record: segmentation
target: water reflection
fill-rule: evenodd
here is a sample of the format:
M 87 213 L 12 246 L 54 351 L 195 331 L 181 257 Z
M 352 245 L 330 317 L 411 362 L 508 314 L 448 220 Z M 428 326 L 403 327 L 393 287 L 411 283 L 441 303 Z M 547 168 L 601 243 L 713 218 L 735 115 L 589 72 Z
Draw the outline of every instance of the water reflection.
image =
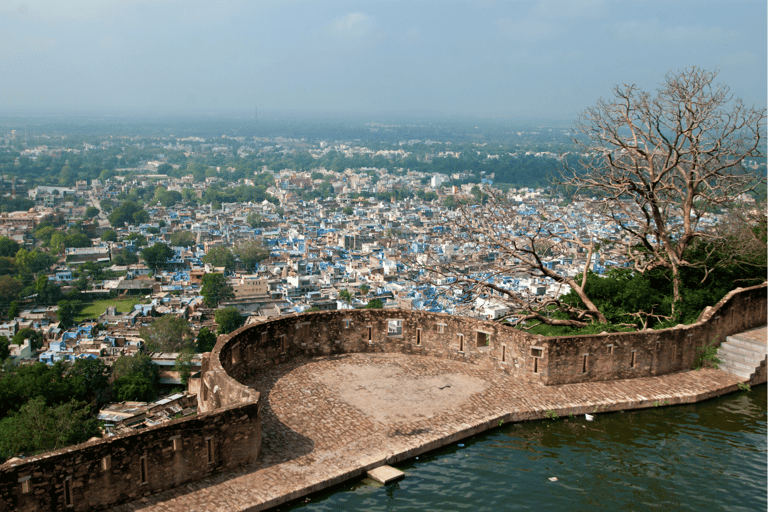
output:
M 386 487 L 375 487 L 355 482 L 312 497 L 310 501 L 290 504 L 281 510 L 386 510 L 401 511 L 463 510 L 480 511 L 562 509 L 583 511 L 608 510 L 717 510 L 738 511 L 766 510 L 766 388 L 763 384 L 748 393 L 738 393 L 689 406 L 663 407 L 627 413 L 598 414 L 590 423 L 583 416 L 509 425 L 462 442 L 464 448 L 453 445 L 398 465 L 406 474 L 406 479 Z

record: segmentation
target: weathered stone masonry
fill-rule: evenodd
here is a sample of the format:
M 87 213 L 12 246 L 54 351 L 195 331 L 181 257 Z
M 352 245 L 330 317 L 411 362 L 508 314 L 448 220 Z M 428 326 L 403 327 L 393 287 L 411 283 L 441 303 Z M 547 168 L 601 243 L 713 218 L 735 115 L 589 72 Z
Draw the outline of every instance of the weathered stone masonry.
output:
M 135 500 L 144 496 L 191 482 L 256 461 L 261 443 L 258 395 L 255 400 L 220 409 L 215 412 L 172 421 L 134 433 L 122 435 L 44 454 L 21 461 L 9 461 L 0 468 L 0 510 L 17 511 L 50 510 L 86 510 L 103 509 L 118 503 Z
M 393 352 L 453 359 L 503 371 L 513 378 L 550 385 L 643 377 L 677 372 L 691 367 L 697 347 L 712 343 L 719 344 L 729 335 L 766 324 L 767 285 L 734 291 L 692 325 L 659 331 L 548 338 L 536 336 L 497 323 L 426 312 L 394 310 L 365 310 L 318 312 L 287 317 L 244 327 L 219 340 L 212 352 L 203 358 L 198 398 L 198 417 L 172 421 L 140 432 L 92 442 L 0 466 L 0 510 L 53 510 L 70 508 L 74 510 L 101 509 L 257 461 L 261 445 L 259 393 L 241 383 L 248 376 L 265 368 L 297 358 L 361 352 Z M 752 381 L 765 382 L 765 364 Z

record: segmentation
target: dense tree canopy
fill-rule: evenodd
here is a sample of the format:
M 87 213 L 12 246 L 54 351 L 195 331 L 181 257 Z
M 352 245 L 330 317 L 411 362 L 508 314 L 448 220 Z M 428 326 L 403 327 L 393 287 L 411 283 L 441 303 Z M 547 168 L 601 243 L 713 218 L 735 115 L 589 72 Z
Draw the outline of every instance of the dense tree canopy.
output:
M 235 295 L 232 287 L 229 283 L 227 278 L 223 274 L 217 273 L 208 273 L 203 276 L 202 283 L 201 294 L 204 298 L 206 305 L 211 308 L 217 308 L 220 302 L 233 299 Z
M 159 242 L 150 247 L 146 248 L 141 251 L 141 254 L 149 268 L 157 270 L 158 268 L 167 264 L 168 260 L 174 256 L 174 251 L 167 245 L 161 242 Z
M 147 345 L 147 349 L 151 352 L 178 352 L 185 348 L 194 347 L 194 338 L 188 323 L 185 319 L 169 315 L 165 315 L 156 319 L 151 325 L 139 329 L 140 335 Z
M 227 334 L 232 332 L 242 326 L 245 320 L 245 317 L 241 315 L 236 307 L 231 306 L 225 308 L 217 309 L 215 315 L 215 319 L 218 326 L 218 334 Z

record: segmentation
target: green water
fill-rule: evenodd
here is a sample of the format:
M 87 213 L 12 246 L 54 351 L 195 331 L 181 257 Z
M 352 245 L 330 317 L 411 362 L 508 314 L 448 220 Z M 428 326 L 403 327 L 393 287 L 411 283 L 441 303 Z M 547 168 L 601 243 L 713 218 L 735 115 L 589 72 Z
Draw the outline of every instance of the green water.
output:
M 637 412 L 598 414 L 592 423 L 581 417 L 507 425 L 397 465 L 406 475 L 403 480 L 385 487 L 370 485 L 358 480 L 283 506 L 279 510 L 338 511 L 356 510 L 389 511 L 611 510 L 642 511 L 683 510 L 700 511 L 765 511 L 768 476 L 766 457 L 766 385 L 761 385 L 748 393 L 740 392 L 694 405 L 656 408 Z

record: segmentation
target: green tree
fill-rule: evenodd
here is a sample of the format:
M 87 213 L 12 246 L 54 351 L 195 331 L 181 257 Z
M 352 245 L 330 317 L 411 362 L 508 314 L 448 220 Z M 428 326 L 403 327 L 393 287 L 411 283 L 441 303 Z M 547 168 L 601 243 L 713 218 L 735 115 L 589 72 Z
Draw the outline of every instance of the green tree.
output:
M 133 356 L 119 356 L 112 365 L 112 377 L 115 379 L 136 374 L 141 374 L 156 386 L 159 382 L 159 367 L 152 361 L 150 356 L 146 354 L 137 354 Z
M 28 327 L 20 330 L 13 336 L 12 343 L 18 345 L 22 345 L 25 339 L 29 339 L 32 350 L 39 350 L 43 344 L 43 337 L 39 330 Z
M 44 397 L 36 397 L 27 402 L 17 413 L 13 413 L 0 422 L 0 456 L 7 458 L 17 455 L 57 449 L 86 441 L 92 437 L 100 437 L 100 423 L 91 413 L 90 406 L 75 401 L 53 406 L 47 406 Z
M 61 288 L 55 284 L 45 275 L 42 274 L 36 279 L 34 287 L 36 295 L 35 300 L 38 305 L 49 305 L 56 304 L 61 298 Z
M 13 275 L 17 274 L 18 270 L 16 263 L 15 258 L 11 257 L 0 256 L 0 275 Z
M 116 242 L 117 240 L 117 232 L 111 229 L 108 229 L 102 234 L 101 239 L 103 241 L 109 241 Z
M 135 401 L 148 402 L 154 399 L 156 395 L 156 390 L 152 385 L 151 381 L 141 374 L 136 374 L 116 379 L 113 384 L 113 393 L 118 401 Z
M 194 354 L 194 350 L 188 349 L 181 352 L 177 355 L 173 369 L 179 373 L 180 379 L 184 385 L 187 385 L 189 377 L 191 376 L 191 361 Z
M 10 306 L 14 302 L 18 299 L 21 288 L 21 283 L 16 279 L 8 275 L 0 276 L 0 309 L 4 309 L 6 304 Z M 18 315 L 18 310 L 16 312 Z
M 6 336 L 0 335 L 0 361 L 7 359 L 10 355 L 10 348 L 9 350 L 10 340 Z
M 367 309 L 382 309 L 383 307 L 383 303 L 381 299 L 375 298 L 377 299 L 374 299 L 370 300 L 364 308 Z
M 15 257 L 17 267 L 19 267 L 20 271 L 31 273 L 33 274 L 47 270 L 55 262 L 55 258 L 48 253 L 44 253 L 36 249 L 29 251 L 23 248 L 20 248 Z
M 58 304 L 57 316 L 61 327 L 67 329 L 76 324 L 75 317 L 79 311 L 81 306 L 80 301 L 60 300 Z
M 269 256 L 269 250 L 264 244 L 262 239 L 255 239 L 251 240 L 245 240 L 237 243 L 233 248 L 233 252 L 240 260 L 247 271 L 253 271 L 258 263 L 268 258 Z
M 247 222 L 250 227 L 255 228 L 259 227 L 263 225 L 263 218 L 260 214 L 252 212 L 253 213 L 248 214 L 247 218 Z
M 189 231 L 176 231 L 171 235 L 170 244 L 171 246 L 180 247 L 178 246 L 189 247 L 194 246 L 196 242 L 196 238 L 195 234 Z
M 146 248 L 141 251 L 141 254 L 145 261 L 148 267 L 157 270 L 157 268 L 166 264 L 168 260 L 174 256 L 174 251 L 167 245 L 161 242 L 155 244 L 151 247 Z
M 206 327 L 200 328 L 197 338 L 197 352 L 210 352 L 215 345 L 217 340 L 216 335 L 212 332 Z
M 339 299 L 343 300 L 349 304 L 351 304 L 351 303 L 353 299 L 353 295 L 350 291 L 346 289 L 343 289 L 339 291 Z
M 185 319 L 169 315 L 164 315 L 154 321 L 151 325 L 140 328 L 139 332 L 147 347 L 150 352 L 178 352 L 186 348 L 194 348 L 194 338 L 188 323 Z
M 87 208 L 86 208 L 84 217 L 88 219 L 94 218 L 99 215 L 100 211 L 98 208 L 91 206 Z
M 0 256 L 9 257 L 14 257 L 19 249 L 20 247 L 18 243 L 11 239 L 4 236 L 0 238 Z
M 220 246 L 209 248 L 207 253 L 203 258 L 203 262 L 213 265 L 215 267 L 224 267 L 226 271 L 232 271 L 235 266 L 235 256 L 229 248 Z
M 220 302 L 235 298 L 233 289 L 224 275 L 219 273 L 208 273 L 203 276 L 202 283 L 201 294 L 204 298 L 206 305 L 211 308 L 217 308 Z
M 98 358 L 80 358 L 70 365 L 66 371 L 66 378 L 70 391 L 70 395 L 77 400 L 89 402 L 98 409 L 108 402 L 110 369 L 105 364 L 103 360 Z
M 133 224 L 137 226 L 142 224 L 149 223 L 150 219 L 149 213 L 142 209 L 133 213 L 132 216 Z
M 138 204 L 132 201 L 124 201 L 108 215 L 108 220 L 113 227 L 122 227 L 126 224 L 133 224 L 134 220 L 133 215 L 142 209 Z
M 217 309 L 215 315 L 215 320 L 218 326 L 218 334 L 227 334 L 237 329 L 242 326 L 245 320 L 245 317 L 241 315 L 236 307 L 231 306 L 225 308 Z
M 20 311 L 20 307 L 17 301 L 13 299 L 10 303 L 8 314 L 9 319 L 13 319 L 17 317 L 18 317 Z

